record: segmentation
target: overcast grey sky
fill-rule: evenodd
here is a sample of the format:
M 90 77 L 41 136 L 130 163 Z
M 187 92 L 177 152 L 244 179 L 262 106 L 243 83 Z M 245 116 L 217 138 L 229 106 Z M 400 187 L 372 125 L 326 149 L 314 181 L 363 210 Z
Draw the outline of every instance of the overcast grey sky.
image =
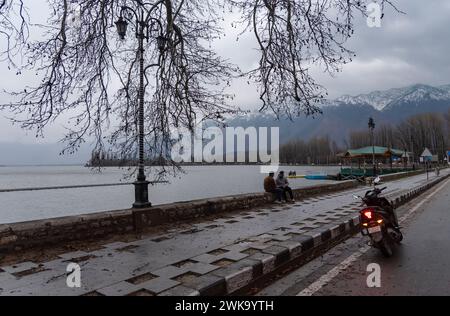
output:
M 381 28 L 369 28 L 361 15 L 357 19 L 355 35 L 348 43 L 348 47 L 356 52 L 357 56 L 352 63 L 345 66 L 343 72 L 331 77 L 317 68 L 313 72 L 318 82 L 328 89 L 331 99 L 346 94 L 354 95 L 376 90 L 380 90 L 420 83 L 438 85 L 450 83 L 450 0 L 394 0 L 407 15 L 396 14 L 390 8 L 387 12 Z M 225 23 L 227 36 L 216 44 L 219 54 L 245 69 L 250 69 L 258 60 L 258 56 L 254 49 L 256 47 L 253 36 L 249 34 L 242 37 L 240 41 L 236 42 L 236 31 L 229 26 L 234 17 L 230 16 Z M 12 125 L 3 116 L 8 114 L 0 111 L 0 142 L 17 142 L 28 143 L 45 142 L 53 143 L 62 137 L 63 129 L 59 126 L 54 126 L 48 129 L 44 140 L 36 140 L 33 133 L 27 133 Z M 237 96 L 236 102 L 243 107 L 255 109 L 260 105 L 256 91 L 237 81 L 232 90 Z M 23 80 L 7 70 L 5 64 L 0 64 L 1 88 L 23 88 Z M 47 11 L 45 5 L 39 4 L 44 0 L 29 0 L 33 15 L 45 16 Z

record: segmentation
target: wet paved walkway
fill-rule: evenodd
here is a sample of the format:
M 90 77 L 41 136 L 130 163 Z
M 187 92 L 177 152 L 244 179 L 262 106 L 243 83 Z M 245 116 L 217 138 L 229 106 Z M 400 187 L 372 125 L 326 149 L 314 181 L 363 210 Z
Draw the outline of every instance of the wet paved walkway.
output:
M 289 247 L 293 236 L 298 236 L 347 216 L 354 216 L 360 208 L 360 202 L 353 199 L 353 194 L 363 195 L 367 188 L 360 188 L 314 197 L 291 204 L 273 206 L 222 217 L 215 220 L 192 225 L 192 229 L 184 230 L 176 229 L 165 234 L 149 236 L 141 240 L 127 243 L 119 242 L 104 245 L 101 249 L 87 253 L 83 252 L 66 253 L 49 262 L 26 262 L 6 267 L 0 267 L 0 295 L 183 295 L 196 295 L 204 282 L 210 284 L 212 279 L 220 277 L 226 266 L 246 258 L 264 260 L 258 250 L 282 246 Z M 426 174 L 388 183 L 387 195 L 392 197 L 426 182 Z M 69 288 L 66 284 L 67 274 L 66 270 L 69 263 L 77 263 L 81 268 L 81 288 Z
M 378 250 L 367 246 L 368 238 L 358 234 L 337 246 L 319 258 L 312 261 L 273 283 L 260 291 L 258 296 L 287 296 L 304 295 L 327 296 L 395 296 L 402 295 L 425 296 L 429 295 L 438 296 L 450 295 L 450 219 L 449 215 L 450 195 L 450 178 L 422 196 L 420 201 L 414 200 L 402 207 L 397 211 L 405 238 L 401 246 L 395 247 L 393 258 L 384 258 Z M 368 288 L 367 281 L 371 272 L 367 271 L 369 266 L 375 263 L 381 267 L 380 287 Z M 332 272 L 339 269 L 337 273 Z

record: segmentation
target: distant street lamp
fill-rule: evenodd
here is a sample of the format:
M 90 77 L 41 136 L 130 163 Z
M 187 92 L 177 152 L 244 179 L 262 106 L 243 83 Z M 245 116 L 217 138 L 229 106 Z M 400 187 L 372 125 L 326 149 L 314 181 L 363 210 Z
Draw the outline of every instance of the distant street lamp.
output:
M 369 129 L 371 132 L 371 138 L 373 154 L 373 175 L 375 178 L 377 171 L 375 157 L 375 150 L 374 139 L 374 135 L 375 123 L 373 117 L 369 118 L 369 122 L 368 123 Z
M 158 36 L 155 37 L 159 51 L 163 51 L 166 45 L 167 40 L 163 34 L 163 27 L 160 21 L 151 17 L 152 12 L 156 9 L 157 5 L 144 2 L 140 0 L 129 0 L 135 3 L 135 9 L 128 6 L 122 6 L 119 18 L 115 23 L 119 37 L 125 40 L 129 22 L 135 25 L 136 38 L 138 39 L 139 67 L 140 77 L 139 88 L 138 127 L 139 162 L 137 180 L 134 184 L 135 186 L 135 202 L 133 205 L 134 208 L 144 208 L 152 206 L 148 198 L 148 187 L 149 183 L 146 179 L 145 172 L 144 143 L 144 99 L 145 93 L 144 78 L 145 74 L 144 63 L 144 38 L 148 41 L 155 25 L 159 29 Z M 129 14 L 124 15 L 127 11 L 132 13 L 131 18 Z
M 408 155 L 407 150 L 405 147 L 404 152 L 405 152 L 404 157 L 404 167 L 405 171 L 406 171 L 409 158 L 409 153 Z

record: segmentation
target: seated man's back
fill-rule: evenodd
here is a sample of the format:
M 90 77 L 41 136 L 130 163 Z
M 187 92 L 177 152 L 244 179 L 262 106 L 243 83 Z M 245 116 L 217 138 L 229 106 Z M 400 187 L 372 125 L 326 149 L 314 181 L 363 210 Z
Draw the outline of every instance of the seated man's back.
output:
M 269 176 L 264 179 L 264 188 L 266 192 L 273 192 L 276 188 L 276 184 L 274 178 L 270 176 Z

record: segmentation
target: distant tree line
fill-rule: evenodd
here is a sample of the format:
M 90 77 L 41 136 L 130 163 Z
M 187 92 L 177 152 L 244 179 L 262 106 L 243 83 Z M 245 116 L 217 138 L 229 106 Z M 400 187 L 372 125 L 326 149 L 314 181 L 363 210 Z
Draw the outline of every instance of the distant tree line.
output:
M 375 129 L 374 136 L 374 142 L 376 146 L 380 146 L 394 148 L 414 153 L 414 158 L 417 162 L 425 147 L 428 148 L 434 154 L 438 155 L 440 160 L 443 160 L 449 147 L 450 133 L 450 108 L 448 112 L 445 116 L 440 113 L 425 113 L 412 116 L 397 125 L 387 124 L 381 124 Z M 361 131 L 354 131 L 349 134 L 349 147 L 356 148 L 371 146 L 371 138 L 369 129 Z
M 418 161 L 421 154 L 426 147 L 434 154 L 439 156 L 440 161 L 443 161 L 450 146 L 450 107 L 448 111 L 445 115 L 438 113 L 430 113 L 420 114 L 412 116 L 398 124 L 377 124 L 374 133 L 374 145 L 378 146 L 394 148 L 414 153 L 414 160 Z M 282 163 L 297 164 L 333 164 L 339 162 L 337 154 L 351 148 L 355 149 L 372 145 L 371 133 L 368 129 L 351 131 L 343 147 L 339 146 L 327 136 L 323 137 L 316 137 L 306 141 L 299 139 L 288 142 L 280 148 L 280 159 Z
M 138 163 L 138 152 L 136 151 L 126 154 L 120 155 L 111 151 L 101 150 L 99 151 L 92 151 L 90 160 L 85 166 L 92 167 L 127 167 L 136 166 Z M 145 162 L 146 166 L 155 165 L 160 166 L 165 164 L 161 157 L 153 158 L 146 157 Z
M 427 113 L 412 116 L 398 124 L 377 124 L 374 133 L 374 145 L 378 146 L 394 148 L 414 153 L 414 160 L 417 161 L 424 148 L 429 148 L 433 154 L 437 154 L 441 162 L 446 155 L 446 151 L 450 149 L 450 107 L 448 113 L 444 114 L 436 113 Z M 371 132 L 367 129 L 351 131 L 343 144 L 338 144 L 328 136 L 317 136 L 309 140 L 295 139 L 281 146 L 280 151 L 280 162 L 287 164 L 315 164 L 319 165 L 336 164 L 341 162 L 337 155 L 351 148 L 355 149 L 372 145 Z M 91 158 L 87 165 L 92 167 L 129 166 L 136 166 L 138 154 L 136 150 L 122 154 L 118 154 L 111 151 L 103 150 L 92 152 Z M 146 165 L 165 165 L 160 155 L 157 159 L 146 158 Z M 245 164 L 249 164 L 247 151 Z M 184 163 L 186 165 L 196 163 Z
M 344 150 L 338 147 L 338 145 L 327 136 L 323 137 L 315 137 L 307 141 L 299 139 L 288 142 L 280 148 L 280 162 L 288 164 L 334 164 L 338 162 L 337 154 Z

